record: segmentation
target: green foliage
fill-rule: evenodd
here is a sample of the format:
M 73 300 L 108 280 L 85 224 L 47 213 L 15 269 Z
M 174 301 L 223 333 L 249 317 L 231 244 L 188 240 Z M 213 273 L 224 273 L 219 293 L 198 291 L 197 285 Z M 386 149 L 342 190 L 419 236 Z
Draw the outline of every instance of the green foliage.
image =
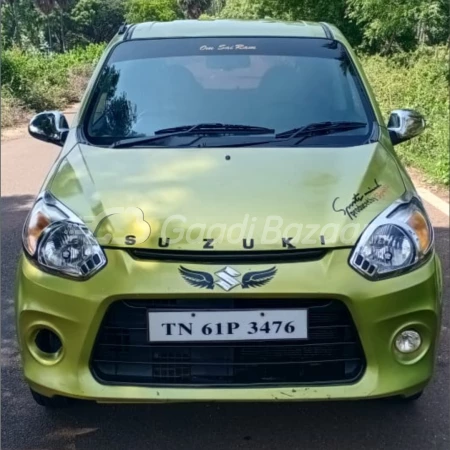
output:
M 210 0 L 210 5 L 208 9 L 204 14 L 205 14 L 211 17 L 215 17 L 218 16 L 224 7 L 226 3 L 226 0 Z
M 239 0 L 2 0 L 2 43 L 6 49 L 16 45 L 23 49 L 33 49 L 55 51 L 64 51 L 75 46 L 109 41 L 125 18 L 130 22 L 140 22 L 149 20 L 166 21 L 184 17 L 188 18 L 213 17 L 251 19 L 265 19 L 326 21 L 339 27 L 354 47 L 362 44 L 365 51 L 373 53 L 392 53 L 399 50 L 412 50 L 423 44 L 433 45 L 446 43 L 449 39 L 450 8 L 447 0 Z
M 6 50 L 1 53 L 2 100 L 4 94 L 8 97 L 14 97 L 21 104 L 32 110 L 40 111 L 46 109 L 61 108 L 71 101 L 76 101 L 82 92 L 74 92 L 74 87 L 78 85 L 82 90 L 86 76 L 90 76 L 94 65 L 99 58 L 104 49 L 103 45 L 92 45 L 84 49 L 75 49 L 64 54 L 44 55 L 37 53 L 25 52 L 18 49 Z M 78 81 L 81 74 L 84 78 L 83 83 Z
M 214 20 L 216 19 L 215 16 L 207 14 L 208 13 L 204 13 L 197 19 L 200 20 Z
M 34 47 L 39 48 L 43 40 L 43 33 L 42 29 L 44 24 L 43 18 L 35 8 L 32 0 L 16 0 L 1 4 L 1 9 L 2 21 L 1 26 L 2 30 L 2 44 L 3 48 L 9 48 L 13 46 L 17 46 L 23 48 L 27 48 Z
M 289 21 L 323 21 L 331 23 L 339 27 L 344 33 L 353 45 L 357 45 L 361 42 L 362 34 L 360 29 L 353 23 L 346 19 L 347 0 L 238 0 L 228 0 L 224 8 L 220 13 L 220 17 L 225 18 L 248 19 L 273 19 Z
M 448 85 L 449 79 L 448 52 L 447 47 L 423 47 L 412 53 L 401 53 L 393 57 L 371 56 L 362 58 L 365 72 L 371 83 L 386 119 L 392 110 L 402 108 L 410 108 L 415 109 L 423 113 L 427 120 L 427 129 L 423 135 L 408 142 L 397 146 L 396 150 L 405 164 L 413 166 L 423 170 L 431 181 L 449 185 L 449 108 Z
M 34 2 L 37 8 L 38 9 L 45 15 L 49 15 L 56 8 L 57 4 L 58 3 L 54 0 L 34 0 Z
M 171 21 L 183 17 L 177 3 L 177 0 L 128 0 L 126 4 L 126 20 L 131 23 L 136 23 L 150 21 Z
M 301 20 L 301 13 L 299 10 L 299 2 L 291 0 L 258 0 L 254 1 L 250 0 L 228 0 L 224 8 L 221 13 L 221 17 L 225 18 L 248 19 L 262 19 L 269 18 L 283 20 Z
M 124 22 L 124 4 L 126 0 L 9 0 L 1 2 L 2 24 L 2 40 L 3 48 L 19 47 L 24 50 L 29 49 L 55 51 L 63 52 L 67 49 L 83 44 L 102 42 L 111 38 L 117 30 L 120 24 Z
M 294 0 L 228 0 L 220 15 L 224 18 L 251 19 L 275 19 L 293 21 L 305 20 L 314 21 L 324 21 L 336 25 L 346 36 L 352 45 L 358 46 L 362 43 L 366 51 L 387 53 L 397 50 L 411 50 L 424 43 L 432 44 L 445 43 L 449 36 L 448 27 L 450 19 L 450 8 L 447 0 Z
M 96 43 L 107 42 L 116 34 L 119 27 L 124 21 L 125 8 L 125 4 L 124 0 L 79 0 L 71 11 L 71 15 L 74 26 L 74 31 L 77 37 L 85 43 Z
M 442 0 L 348 0 L 348 17 L 355 22 L 364 32 L 364 41 L 366 48 L 384 53 L 389 53 L 396 49 L 410 50 L 416 48 L 418 44 L 422 44 L 427 42 L 434 43 L 439 41 L 443 42 L 448 35 L 449 9 L 448 1 Z
M 178 4 L 186 19 L 197 19 L 210 8 L 212 4 L 212 0 L 178 0 Z

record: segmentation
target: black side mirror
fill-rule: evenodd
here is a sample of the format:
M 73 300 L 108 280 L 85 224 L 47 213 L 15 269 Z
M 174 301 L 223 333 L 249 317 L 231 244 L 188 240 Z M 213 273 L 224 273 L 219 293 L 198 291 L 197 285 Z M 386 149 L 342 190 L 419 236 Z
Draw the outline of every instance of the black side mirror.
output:
M 423 116 L 419 113 L 413 110 L 407 109 L 403 109 L 401 110 L 396 110 L 391 113 L 388 124 L 388 128 L 392 143 L 394 145 L 407 141 L 421 134 L 425 130 L 426 122 Z
M 33 137 L 40 140 L 58 145 L 63 146 L 69 132 L 69 125 L 64 115 L 58 111 L 47 111 L 35 115 L 31 120 L 28 127 L 29 134 Z

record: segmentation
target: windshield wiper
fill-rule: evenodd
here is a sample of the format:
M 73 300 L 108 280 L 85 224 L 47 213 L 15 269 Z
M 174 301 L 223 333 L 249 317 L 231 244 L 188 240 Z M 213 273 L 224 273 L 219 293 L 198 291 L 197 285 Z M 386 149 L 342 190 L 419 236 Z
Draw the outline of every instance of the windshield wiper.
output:
M 369 124 L 361 122 L 319 122 L 307 125 L 303 127 L 296 128 L 277 134 L 274 139 L 270 139 L 259 141 L 239 143 L 224 145 L 221 147 L 239 147 L 263 145 L 273 143 L 277 144 L 281 142 L 289 141 L 294 139 L 298 140 L 292 145 L 297 145 L 307 138 L 317 136 L 348 131 L 351 130 L 365 127 Z
M 234 124 L 206 123 L 182 126 L 177 127 L 162 129 L 155 132 L 154 136 L 138 137 L 120 140 L 111 145 L 112 148 L 118 148 L 131 147 L 137 145 L 150 143 L 176 136 L 184 136 L 194 134 L 208 135 L 211 134 L 254 135 L 267 134 L 274 134 L 276 130 L 263 127 Z
M 302 127 L 296 128 L 277 134 L 275 138 L 280 139 L 284 138 L 289 139 L 310 135 L 314 136 L 337 132 L 343 132 L 349 130 L 366 127 L 368 123 L 361 122 L 339 121 L 332 122 L 331 120 L 327 122 L 322 122 L 312 123 Z
M 218 133 L 222 133 L 233 132 L 230 134 L 235 134 L 235 131 L 238 135 L 241 131 L 244 134 L 274 134 L 275 130 L 270 128 L 237 124 L 208 123 L 202 123 L 204 124 L 193 125 L 189 125 L 159 130 L 154 133 L 155 135 L 164 134 L 168 134 L 176 132 L 189 132 L 196 131 Z

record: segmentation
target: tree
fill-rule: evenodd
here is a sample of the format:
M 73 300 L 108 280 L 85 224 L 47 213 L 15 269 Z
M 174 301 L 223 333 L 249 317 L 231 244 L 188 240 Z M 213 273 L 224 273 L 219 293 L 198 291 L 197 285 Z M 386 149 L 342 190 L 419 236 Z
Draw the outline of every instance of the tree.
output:
M 150 21 L 171 21 L 182 17 L 181 13 L 176 0 L 128 0 L 126 4 L 126 20 L 131 23 L 136 23 Z
M 19 20 L 17 12 L 17 0 L 1 0 L 2 6 L 6 4 L 6 8 L 2 8 L 3 15 L 6 12 L 10 12 L 10 20 L 12 31 L 12 40 L 13 42 L 17 39 L 19 30 Z M 5 40 L 7 43 L 7 35 L 4 31 L 4 20 L 3 22 L 2 31 Z
M 184 15 L 188 19 L 197 19 L 205 12 L 209 9 L 212 3 L 212 0 L 178 0 L 178 4 Z
M 44 15 L 48 16 L 55 8 L 57 3 L 56 0 L 34 0 L 36 6 Z
M 52 48 L 52 32 L 50 19 L 50 15 L 56 7 L 56 1 L 54 0 L 34 0 L 34 2 L 38 10 L 39 10 L 45 15 L 47 20 L 48 34 L 48 40 L 50 51 Z
M 61 43 L 61 49 L 64 53 L 66 50 L 66 45 L 64 19 L 65 14 L 69 9 L 71 5 L 71 0 L 55 0 L 57 5 L 59 6 L 60 14 L 60 21 Z
M 8 48 L 12 46 L 25 47 L 31 46 L 34 47 L 39 47 L 41 42 L 42 27 L 44 24 L 42 19 L 42 15 L 38 13 L 32 0 L 2 0 L 1 8 L 2 18 L 1 29 L 4 48 Z
M 242 0 L 228 0 L 224 8 L 220 13 L 220 17 L 225 18 L 248 19 L 263 19 L 267 18 L 279 20 L 296 21 L 321 21 L 328 22 L 337 26 L 347 37 L 353 45 L 357 45 L 361 42 L 362 36 L 361 29 L 345 17 L 348 0 Z
M 120 25 L 125 19 L 125 4 L 124 0 L 80 0 L 71 11 L 72 20 L 75 27 L 72 32 L 76 37 L 75 41 L 79 41 L 80 39 L 84 42 L 97 43 L 108 41 L 115 35 Z
M 206 12 L 212 16 L 213 17 L 218 16 L 224 7 L 226 3 L 226 0 L 212 0 L 210 6 Z
M 390 53 L 396 49 L 410 50 L 421 43 L 437 41 L 448 35 L 448 20 L 449 16 L 448 5 L 445 0 L 397 0 L 393 2 L 389 0 L 348 0 L 348 17 L 353 20 L 363 31 L 366 48 L 383 53 Z
M 329 22 L 338 26 L 354 46 L 363 45 L 364 50 L 371 52 L 392 53 L 398 50 L 411 50 L 421 44 L 433 45 L 450 42 L 449 35 L 450 7 L 447 0 L 236 0 L 0 0 L 2 16 L 1 36 L 4 47 L 18 46 L 22 48 L 48 48 L 53 51 L 64 51 L 76 45 L 92 42 L 98 43 L 110 40 L 125 19 L 129 22 L 156 21 L 168 21 L 180 18 L 198 18 L 203 13 L 224 18 L 261 19 L 267 18 L 296 21 L 305 20 Z

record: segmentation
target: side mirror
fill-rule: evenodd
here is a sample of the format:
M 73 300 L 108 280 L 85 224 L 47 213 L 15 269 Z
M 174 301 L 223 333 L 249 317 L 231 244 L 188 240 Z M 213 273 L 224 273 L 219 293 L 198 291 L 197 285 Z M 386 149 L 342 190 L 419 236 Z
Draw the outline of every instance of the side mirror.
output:
M 63 147 L 69 131 L 69 125 L 64 115 L 58 111 L 47 111 L 35 115 L 31 120 L 28 127 L 29 134 L 33 137 L 40 140 L 58 145 Z
M 426 126 L 426 122 L 423 116 L 419 113 L 413 110 L 407 109 L 400 110 L 396 110 L 391 113 L 388 124 L 388 128 L 392 143 L 394 145 L 404 142 L 421 134 L 424 130 Z

